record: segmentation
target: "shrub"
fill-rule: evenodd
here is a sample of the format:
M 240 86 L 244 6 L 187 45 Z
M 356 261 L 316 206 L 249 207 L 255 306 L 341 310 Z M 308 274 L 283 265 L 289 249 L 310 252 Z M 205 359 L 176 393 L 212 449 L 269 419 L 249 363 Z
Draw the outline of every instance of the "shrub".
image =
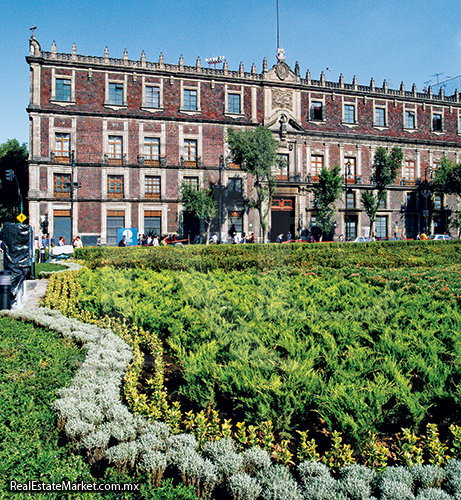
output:
M 228 488 L 234 500 L 256 500 L 259 496 L 262 490 L 260 483 L 254 478 L 245 473 L 239 473 L 229 477 L 227 482 Z
M 453 494 L 456 495 L 456 494 L 461 495 L 461 460 L 450 459 L 452 460 L 449 460 L 445 469 L 446 479 L 446 486 L 448 491 Z
M 415 490 L 423 489 L 432 488 L 441 486 L 445 478 L 445 471 L 441 467 L 433 465 L 415 465 L 415 466 L 408 468 L 413 477 L 413 482 Z
M 452 500 L 453 497 L 439 488 L 430 488 L 422 490 L 421 490 L 419 494 L 417 495 L 416 500 Z

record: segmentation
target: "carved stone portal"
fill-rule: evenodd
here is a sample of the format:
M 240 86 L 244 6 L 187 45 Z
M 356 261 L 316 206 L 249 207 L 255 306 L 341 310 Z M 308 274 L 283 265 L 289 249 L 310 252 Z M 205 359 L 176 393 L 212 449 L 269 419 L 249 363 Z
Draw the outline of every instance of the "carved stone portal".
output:
M 274 88 L 272 91 L 272 109 L 282 108 L 284 109 L 293 110 L 293 95 L 292 91 L 283 89 L 278 89 Z

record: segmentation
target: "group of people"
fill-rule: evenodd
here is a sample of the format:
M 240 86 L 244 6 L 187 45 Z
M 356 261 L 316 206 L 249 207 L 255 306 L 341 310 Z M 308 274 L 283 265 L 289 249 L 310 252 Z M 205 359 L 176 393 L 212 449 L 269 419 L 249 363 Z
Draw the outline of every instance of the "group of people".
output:
M 59 246 L 61 247 L 66 245 L 65 239 L 64 235 L 60 237 L 56 246 L 56 244 L 54 235 L 51 236 L 45 233 L 42 238 L 41 243 L 41 247 L 44 248 Z M 73 241 L 74 248 L 83 248 L 83 244 L 79 235 Z M 40 249 L 39 239 L 36 236 L 36 243 L 37 249 Z

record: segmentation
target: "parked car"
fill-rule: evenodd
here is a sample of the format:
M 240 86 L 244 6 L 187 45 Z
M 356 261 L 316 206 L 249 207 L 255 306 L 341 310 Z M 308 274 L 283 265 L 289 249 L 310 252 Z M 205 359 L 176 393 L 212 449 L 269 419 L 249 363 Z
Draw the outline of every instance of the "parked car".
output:
M 348 241 L 350 242 L 371 242 L 372 240 L 371 238 L 362 236 L 358 236 L 360 237 L 357 237 L 353 240 Z
M 428 240 L 451 240 L 452 238 L 452 237 L 446 234 L 434 234 L 436 235 L 432 235 L 428 236 Z

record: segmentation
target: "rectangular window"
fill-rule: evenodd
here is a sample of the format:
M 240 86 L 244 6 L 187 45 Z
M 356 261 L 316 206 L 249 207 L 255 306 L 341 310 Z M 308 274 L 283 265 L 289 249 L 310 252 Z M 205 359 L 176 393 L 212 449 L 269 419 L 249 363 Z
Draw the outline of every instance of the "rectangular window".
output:
M 71 101 L 71 80 L 67 79 L 60 78 L 56 78 L 55 83 L 55 99 L 58 101 Z
M 405 226 L 406 238 L 415 238 L 417 233 L 417 220 L 415 215 L 411 215 L 407 214 L 405 216 Z
M 198 189 L 199 185 L 199 181 L 198 177 L 184 177 L 183 179 L 183 183 L 188 186 L 195 189 Z
M 235 114 L 240 114 L 241 112 L 241 95 L 239 94 L 228 94 L 228 113 Z
M 379 107 L 375 108 L 375 126 L 380 127 L 384 127 L 386 126 L 385 113 L 385 108 L 377 108 Z
M 379 209 L 386 209 L 387 207 L 387 201 L 385 196 L 383 199 L 382 198 L 379 204 Z
M 287 154 L 279 154 L 278 157 L 283 160 L 283 165 L 279 167 L 277 164 L 276 171 L 276 178 L 281 179 L 286 179 L 288 178 L 289 166 L 289 155 Z
M 123 175 L 108 175 L 107 180 L 107 191 L 108 197 L 118 198 L 122 198 L 123 196 L 124 184 L 124 180 Z
M 313 120 L 322 121 L 323 119 L 323 103 L 318 101 L 316 101 L 311 103 L 310 112 L 310 119 Z
M 145 192 L 146 198 L 150 198 L 159 199 L 161 198 L 161 178 L 158 176 L 145 176 Z
M 319 155 L 311 155 L 311 171 L 312 181 L 314 182 L 318 182 L 318 177 L 323 167 L 323 156 Z
M 405 128 L 410 130 L 414 130 L 416 127 L 415 111 L 405 111 Z
M 344 123 L 353 124 L 355 123 L 355 105 L 349 104 L 345 104 L 344 107 Z
M 54 174 L 54 192 L 55 196 L 60 197 L 70 197 L 70 190 L 71 174 Z
M 124 87 L 123 83 L 109 83 L 109 96 L 108 103 L 114 105 L 118 105 L 122 106 L 124 102 L 123 100 L 124 96 Z
M 197 106 L 197 92 L 196 90 L 184 89 L 184 110 L 196 111 L 198 109 Z
M 161 211 L 144 211 L 144 233 L 151 236 L 160 235 L 162 234 L 161 215 Z
M 54 153 L 55 157 L 55 160 L 59 162 L 59 161 L 68 163 L 70 158 L 70 134 L 66 133 L 55 133 L 55 149 Z
M 433 115 L 432 122 L 432 127 L 433 131 L 436 131 L 441 132 L 443 129 L 442 118 L 442 114 L 438 113 L 434 113 Z
M 160 89 L 157 87 L 150 86 L 146 86 L 145 89 L 145 106 L 151 108 L 159 108 L 160 106 Z
M 121 164 L 123 156 L 123 138 L 120 136 L 108 136 L 108 154 L 109 162 L 115 164 Z
M 144 137 L 144 161 L 146 165 L 159 166 L 160 150 L 160 138 Z
M 346 230 L 347 239 L 350 240 L 354 240 L 357 236 L 358 215 L 348 215 L 347 219 L 345 220 Z
M 352 190 L 348 190 L 346 197 L 347 208 L 350 209 L 354 209 L 355 207 L 355 194 Z
M 228 192 L 230 196 L 240 196 L 242 193 L 242 179 L 240 178 L 232 178 L 228 179 Z
M 197 140 L 191 139 L 184 139 L 184 166 L 197 166 Z
M 404 179 L 407 181 L 415 183 L 416 174 L 416 170 L 415 161 L 411 160 L 405 160 L 404 173 Z
M 114 246 L 118 244 L 117 237 L 117 230 L 125 227 L 125 219 L 123 211 L 109 211 L 106 219 L 107 225 L 107 235 L 106 240 L 108 245 L 112 245 Z
M 376 230 L 376 238 L 381 239 L 385 239 L 388 237 L 387 226 L 387 216 L 376 216 L 376 224 L 375 222 Z
M 442 210 L 442 196 L 439 194 L 435 194 L 434 197 L 434 209 L 437 210 Z
M 347 178 L 348 183 L 353 183 L 355 182 L 356 170 L 356 158 L 354 157 L 345 157 L 344 160 L 344 171 Z

